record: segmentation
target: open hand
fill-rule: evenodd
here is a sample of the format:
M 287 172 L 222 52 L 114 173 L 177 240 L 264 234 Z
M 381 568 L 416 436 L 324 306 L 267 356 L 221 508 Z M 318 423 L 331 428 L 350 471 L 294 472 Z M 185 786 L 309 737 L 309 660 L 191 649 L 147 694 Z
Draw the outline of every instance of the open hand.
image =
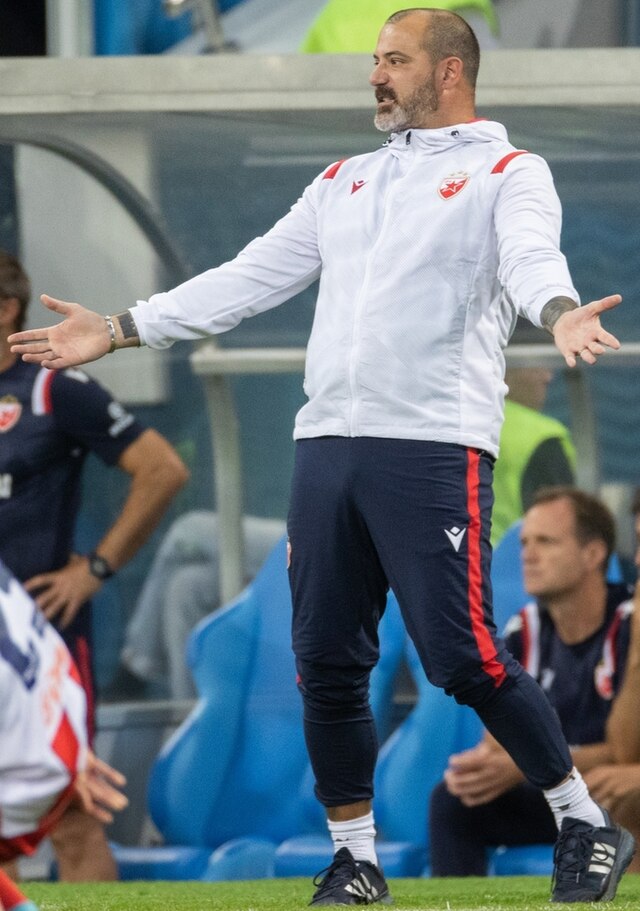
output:
M 621 304 L 622 297 L 616 294 L 563 313 L 557 320 L 553 329 L 554 342 L 563 355 L 568 366 L 575 367 L 579 357 L 587 364 L 594 364 L 599 356 L 605 353 L 607 348 L 616 350 L 620 348 L 619 340 L 603 328 L 600 322 L 600 314 Z
M 41 301 L 49 309 L 64 316 L 64 321 L 53 326 L 25 330 L 11 335 L 8 339 L 12 352 L 18 354 L 26 362 L 39 364 L 47 368 L 60 369 L 83 364 L 99 358 L 110 351 L 111 339 L 108 326 L 103 316 L 76 303 L 66 302 L 42 294 Z

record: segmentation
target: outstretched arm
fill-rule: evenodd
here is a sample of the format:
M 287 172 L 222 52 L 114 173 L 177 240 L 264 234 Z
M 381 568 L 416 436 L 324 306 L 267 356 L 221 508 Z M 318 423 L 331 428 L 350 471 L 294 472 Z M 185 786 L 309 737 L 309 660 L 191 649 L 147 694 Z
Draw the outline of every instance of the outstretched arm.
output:
M 551 300 L 543 308 L 541 316 L 542 325 L 553 335 L 556 346 L 563 355 L 568 366 L 575 367 L 579 356 L 585 363 L 595 364 L 597 357 L 605 353 L 606 348 L 617 349 L 621 346 L 617 338 L 603 328 L 600 322 L 600 314 L 619 305 L 622 300 L 621 295 L 615 294 L 579 307 L 571 299 L 558 297 Z
M 45 307 L 64 316 L 63 321 L 53 326 L 26 330 L 11 335 L 8 340 L 12 351 L 21 356 L 24 361 L 36 363 L 50 369 L 62 369 L 91 362 L 118 348 L 139 346 L 140 341 L 135 324 L 129 311 L 107 318 L 76 303 L 66 302 L 42 294 L 41 299 Z

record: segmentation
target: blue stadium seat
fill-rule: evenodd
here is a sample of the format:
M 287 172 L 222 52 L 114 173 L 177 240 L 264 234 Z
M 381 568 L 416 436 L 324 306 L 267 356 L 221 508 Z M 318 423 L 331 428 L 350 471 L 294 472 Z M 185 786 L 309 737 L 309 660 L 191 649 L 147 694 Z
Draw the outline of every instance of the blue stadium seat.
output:
M 194 710 L 162 750 L 153 767 L 148 792 L 151 817 L 168 843 L 217 847 L 228 840 L 253 834 L 278 842 L 301 831 L 301 804 L 291 796 L 297 793 L 308 762 L 302 731 L 301 705 L 290 641 L 291 606 L 286 568 L 286 541 L 283 537 L 255 579 L 235 601 L 199 623 L 189 639 L 187 656 L 200 698 Z
M 177 18 L 169 18 L 163 11 L 162 0 L 94 0 L 95 54 L 100 55 L 122 55 L 155 54 L 160 53 L 187 37 L 192 31 L 192 14 L 188 12 Z

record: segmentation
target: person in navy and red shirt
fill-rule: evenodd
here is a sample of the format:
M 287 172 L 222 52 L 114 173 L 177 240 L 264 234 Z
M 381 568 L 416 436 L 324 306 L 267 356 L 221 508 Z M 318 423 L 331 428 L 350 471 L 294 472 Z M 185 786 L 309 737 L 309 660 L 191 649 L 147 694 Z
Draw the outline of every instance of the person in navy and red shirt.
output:
M 30 294 L 30 282 L 18 259 L 0 250 L 0 556 L 61 633 L 77 664 L 87 696 L 89 740 L 94 733 L 94 685 L 92 669 L 90 600 L 108 579 L 132 557 L 157 525 L 173 497 L 187 479 L 187 470 L 172 446 L 156 431 L 146 428 L 94 380 L 78 369 L 53 371 L 24 363 L 9 350 L 7 336 L 23 326 Z M 92 451 L 109 466 L 117 466 L 131 477 L 129 490 L 120 513 L 90 554 L 74 554 L 73 542 L 80 501 L 82 472 L 86 456 Z M 52 835 L 62 880 L 116 879 L 115 866 L 101 825 L 76 807 L 70 809 Z
M 631 590 L 626 584 L 607 584 L 605 570 L 615 542 L 614 519 L 600 500 L 575 488 L 558 486 L 541 489 L 524 517 L 521 533 L 523 571 L 526 590 L 535 598 L 510 619 L 505 632 L 506 646 L 542 687 L 558 715 L 575 764 L 581 772 L 615 762 L 614 750 L 606 734 L 607 719 L 623 680 L 629 646 L 633 606 Z M 442 783 L 435 788 L 430 801 L 431 869 L 434 876 L 487 875 L 489 848 L 540 843 L 555 843 L 558 829 L 542 793 L 525 781 L 520 770 L 494 739 L 487 734 L 476 747 L 451 757 Z

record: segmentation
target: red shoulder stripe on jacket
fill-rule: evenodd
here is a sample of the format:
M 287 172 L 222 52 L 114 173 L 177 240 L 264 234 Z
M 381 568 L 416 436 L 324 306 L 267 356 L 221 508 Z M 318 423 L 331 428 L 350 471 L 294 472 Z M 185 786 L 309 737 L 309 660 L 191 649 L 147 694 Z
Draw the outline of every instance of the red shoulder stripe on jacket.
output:
M 512 159 L 524 154 L 528 154 L 528 150 L 518 150 L 508 154 L 498 161 L 491 171 L 492 174 L 503 173 L 505 169 Z
M 348 159 L 343 159 L 330 166 L 327 170 L 323 175 L 323 179 L 333 179 L 336 175 L 340 168 L 344 163 Z

